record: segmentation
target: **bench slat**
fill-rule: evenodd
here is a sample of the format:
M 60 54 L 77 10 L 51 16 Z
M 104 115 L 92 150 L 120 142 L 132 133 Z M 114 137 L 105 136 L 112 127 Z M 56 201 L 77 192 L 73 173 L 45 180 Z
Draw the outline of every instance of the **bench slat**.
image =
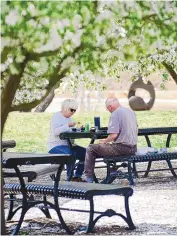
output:
M 129 187 L 118 187 L 117 185 L 97 184 L 91 183 L 67 182 L 61 181 L 59 184 L 58 193 L 60 197 L 73 198 L 75 198 L 87 200 L 91 199 L 93 196 L 108 195 L 114 195 L 131 196 L 133 193 L 133 189 Z M 35 184 L 26 184 L 26 187 L 27 193 L 32 194 L 42 194 L 46 195 L 53 196 L 54 190 L 54 189 L 53 185 L 50 185 L 38 183 L 33 183 Z M 4 185 L 4 192 L 8 194 L 17 194 L 21 193 L 21 186 L 20 184 L 12 183 L 8 183 Z

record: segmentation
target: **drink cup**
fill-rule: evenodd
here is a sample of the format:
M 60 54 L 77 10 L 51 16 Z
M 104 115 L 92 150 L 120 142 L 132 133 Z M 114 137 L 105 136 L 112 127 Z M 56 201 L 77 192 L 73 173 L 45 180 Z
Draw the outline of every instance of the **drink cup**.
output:
M 96 129 L 96 130 L 100 129 L 100 117 L 94 117 L 94 125 Z
M 89 123 L 86 123 L 85 126 L 85 132 L 89 132 Z

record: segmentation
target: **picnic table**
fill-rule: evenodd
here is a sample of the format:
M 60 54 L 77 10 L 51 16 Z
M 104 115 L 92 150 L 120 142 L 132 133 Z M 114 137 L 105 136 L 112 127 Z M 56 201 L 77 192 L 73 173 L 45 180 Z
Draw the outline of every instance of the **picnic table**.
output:
M 10 204 L 9 207 L 8 220 L 11 220 L 14 215 L 21 209 L 21 212 L 19 220 L 12 234 L 18 234 L 22 223 L 26 214 L 29 209 L 36 206 L 44 213 L 47 218 L 52 218 L 47 207 L 53 208 L 57 214 L 59 221 L 61 224 L 62 228 L 66 230 L 67 234 L 74 234 L 74 231 L 70 229 L 63 218 L 61 211 L 63 210 L 81 212 L 89 213 L 89 220 L 88 225 L 86 228 L 86 233 L 92 232 L 92 230 L 97 221 L 102 217 L 106 216 L 110 217 L 116 215 L 122 218 L 128 225 L 128 229 L 136 229 L 131 218 L 129 207 L 129 197 L 133 195 L 133 189 L 129 187 L 116 186 L 110 185 L 104 185 L 80 183 L 75 183 L 64 181 L 60 181 L 60 176 L 65 164 L 71 164 L 73 160 L 72 156 L 67 154 L 43 154 L 27 153 L 23 153 L 3 152 L 2 167 L 7 168 L 14 169 L 19 180 L 19 182 L 11 183 L 5 183 L 3 187 L 4 193 L 9 195 Z M 31 184 L 26 183 L 20 170 L 19 166 L 23 165 L 27 166 L 42 165 L 46 164 L 58 164 L 58 169 L 56 174 L 53 179 L 54 181 L 50 183 L 41 183 L 41 181 L 36 182 Z M 94 196 L 101 196 L 103 195 L 115 195 L 124 197 L 125 205 L 125 215 L 118 213 L 111 209 L 107 209 L 107 206 L 105 205 L 106 210 L 103 212 L 95 211 L 94 206 Z M 60 207 L 59 197 L 64 197 L 74 199 L 85 200 L 89 200 L 90 209 L 88 210 L 83 209 L 83 210 L 78 209 L 64 208 Z M 18 194 L 22 195 L 22 204 L 15 209 L 14 205 L 15 197 L 13 197 Z M 53 197 L 53 202 L 49 201 L 46 197 Z M 40 200 L 34 196 L 39 195 L 44 199 Z M 97 218 L 94 214 L 98 214 Z
M 73 145 L 71 140 L 74 139 L 80 139 L 89 138 L 90 140 L 90 144 L 92 144 L 98 139 L 102 139 L 107 137 L 108 135 L 107 131 L 107 127 L 103 127 L 96 131 L 95 132 L 91 131 L 86 132 L 76 131 L 65 132 L 60 134 L 60 138 L 63 139 L 67 140 L 68 145 L 72 149 Z M 142 128 L 138 129 L 138 136 L 144 136 L 146 140 L 148 148 L 152 146 L 149 136 L 156 135 L 162 135 L 166 134 L 167 135 L 166 142 L 166 147 L 167 149 L 170 145 L 172 134 L 177 134 L 177 127 L 160 127 L 156 128 Z M 170 170 L 174 177 L 176 177 L 176 174 L 174 170 L 176 168 L 173 168 L 171 163 L 171 159 L 177 159 L 172 155 L 163 155 L 163 158 L 161 158 L 161 155 L 155 155 L 157 153 L 154 153 L 155 157 L 152 152 L 151 159 L 150 157 L 146 158 L 138 158 L 139 162 L 147 160 L 148 164 L 147 168 L 144 175 L 146 178 L 151 170 L 151 168 L 152 162 L 158 160 L 166 160 L 168 165 L 169 169 L 163 169 L 166 170 Z M 131 164 L 130 163 L 125 166 L 124 161 L 128 160 L 128 156 L 121 157 L 121 159 L 119 156 L 115 157 L 116 163 L 113 163 L 114 158 L 110 157 L 110 159 L 106 157 L 101 157 L 97 159 L 96 158 L 96 162 L 106 163 L 107 172 L 107 176 L 104 178 L 109 180 L 108 175 L 110 175 L 110 167 L 111 165 L 115 167 L 117 162 L 121 162 L 124 164 L 117 166 L 120 167 L 127 167 Z M 133 166 L 131 167 L 135 177 L 138 177 L 138 172 L 136 169 L 136 163 L 138 163 L 138 160 L 130 162 Z M 134 183 L 132 179 L 132 175 L 130 176 L 131 171 L 129 169 L 128 174 L 128 175 L 130 182 L 130 183 Z M 105 164 L 101 166 L 97 166 L 94 168 L 105 168 Z M 98 183 L 98 179 L 95 175 L 95 182 Z M 73 171 L 75 167 L 75 165 L 74 164 L 73 167 Z M 162 170 L 160 169 L 156 169 L 156 171 Z M 71 177 L 72 177 L 73 172 L 72 170 Z M 105 182 L 104 179 L 102 182 L 106 183 Z M 112 181 L 108 181 L 109 184 Z M 134 159 L 137 156 L 135 155 Z M 132 158 L 131 156 L 131 160 L 133 160 Z
M 26 184 L 24 180 L 23 175 L 18 167 L 24 165 L 30 166 L 28 165 L 34 165 L 55 164 L 59 164 L 56 176 L 56 180 L 54 184 L 54 192 L 57 192 L 58 187 L 58 183 L 60 179 L 61 172 L 64 168 L 64 164 L 72 163 L 72 159 L 71 155 L 53 154 L 44 154 L 26 153 L 4 152 L 3 154 L 2 167 L 5 168 L 10 169 L 14 169 L 16 173 L 16 175 L 19 180 L 20 191 L 23 197 L 22 201 L 22 205 L 19 207 L 22 209 L 20 218 L 16 227 L 13 234 L 17 234 L 20 228 L 26 213 L 31 207 L 38 203 L 30 202 L 29 199 L 26 189 Z M 18 208 L 13 213 L 13 205 L 11 201 L 8 218 L 12 218 L 15 213 L 20 209 Z M 47 216 L 49 216 L 49 211 L 45 209 L 42 209 L 43 213 Z M 44 198 L 42 202 L 46 205 L 46 198 Z M 62 221 L 62 217 L 59 211 L 59 217 Z M 57 196 L 57 194 L 54 195 Z

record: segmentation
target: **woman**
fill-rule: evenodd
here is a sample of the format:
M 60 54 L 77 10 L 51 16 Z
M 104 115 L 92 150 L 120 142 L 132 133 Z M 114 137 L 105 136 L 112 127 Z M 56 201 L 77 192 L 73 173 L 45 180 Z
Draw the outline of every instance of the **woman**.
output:
M 83 164 L 79 164 L 71 180 L 72 181 L 82 182 L 81 176 L 82 176 L 84 169 L 84 163 L 86 151 L 86 149 L 82 147 L 77 145 L 73 145 L 72 151 L 68 145 L 66 140 L 62 140 L 59 138 L 59 134 L 63 132 L 67 132 L 72 130 L 72 129 L 76 124 L 77 123 L 72 121 L 71 117 L 76 111 L 78 107 L 78 106 L 75 100 L 71 99 L 67 99 L 62 102 L 61 107 L 61 111 L 55 113 L 52 117 L 50 125 L 50 131 L 48 141 L 48 147 L 49 153 L 54 154 L 72 154 L 75 159 L 83 162 Z M 67 165 L 67 179 L 69 180 L 70 173 L 71 169 L 71 165 Z

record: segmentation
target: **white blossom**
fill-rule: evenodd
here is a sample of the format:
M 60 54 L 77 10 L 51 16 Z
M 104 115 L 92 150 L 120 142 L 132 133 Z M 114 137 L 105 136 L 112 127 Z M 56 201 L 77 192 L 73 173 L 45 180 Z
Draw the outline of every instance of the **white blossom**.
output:
M 18 13 L 17 9 L 14 9 L 13 11 L 12 9 L 6 17 L 5 20 L 6 24 L 13 26 L 17 23 L 20 18 L 20 17 Z

